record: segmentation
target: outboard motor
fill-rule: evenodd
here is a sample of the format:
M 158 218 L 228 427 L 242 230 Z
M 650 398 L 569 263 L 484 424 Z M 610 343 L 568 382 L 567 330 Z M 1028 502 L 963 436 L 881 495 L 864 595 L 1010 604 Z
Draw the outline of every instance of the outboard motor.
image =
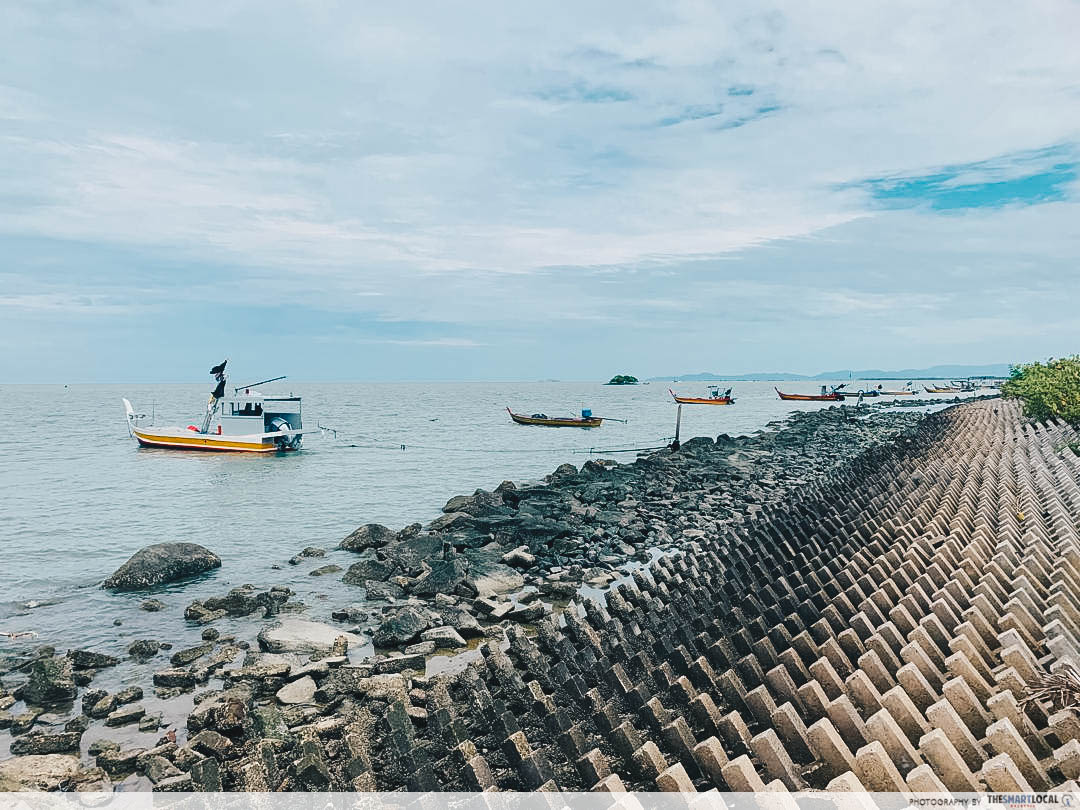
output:
M 298 450 L 302 443 L 302 435 L 297 434 L 293 435 L 283 435 L 274 439 L 275 443 L 279 450 Z M 279 416 L 273 418 L 269 423 L 267 432 L 282 431 L 288 431 L 293 429 L 288 420 L 283 417 Z

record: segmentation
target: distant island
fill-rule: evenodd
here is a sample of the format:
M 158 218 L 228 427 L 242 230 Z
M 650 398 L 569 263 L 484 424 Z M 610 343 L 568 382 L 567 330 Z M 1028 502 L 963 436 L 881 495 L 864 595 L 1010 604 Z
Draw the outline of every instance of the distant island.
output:
M 639 382 L 636 377 L 629 375 L 616 375 L 605 385 L 635 385 Z
M 759 372 L 731 375 L 718 374 L 709 372 L 663 376 L 650 378 L 654 381 L 665 381 L 673 379 L 688 381 L 803 381 L 861 379 L 868 380 L 958 379 L 972 377 L 1008 378 L 1010 372 L 1010 363 L 981 365 L 941 365 L 918 369 L 885 370 L 875 369 L 826 371 L 812 376 L 785 372 Z

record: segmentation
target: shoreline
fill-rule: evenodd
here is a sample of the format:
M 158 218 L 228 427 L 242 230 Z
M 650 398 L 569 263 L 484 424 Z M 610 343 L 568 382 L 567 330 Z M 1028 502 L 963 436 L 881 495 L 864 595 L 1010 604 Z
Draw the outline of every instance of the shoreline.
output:
M 793 497 L 799 488 L 814 488 L 819 484 L 814 479 L 834 474 L 823 468 L 831 458 L 838 469 L 852 464 L 844 454 L 858 460 L 873 452 L 880 441 L 892 441 L 929 417 L 911 412 L 904 414 L 881 414 L 872 420 L 875 424 L 852 418 L 856 409 L 849 407 L 792 414 L 778 429 L 767 430 L 755 437 L 720 437 L 720 444 L 710 439 L 687 440 L 678 454 L 657 453 L 633 463 L 611 467 L 591 461 L 571 474 L 567 464 L 557 470 L 546 484 L 519 489 L 505 485 L 494 492 L 453 498 L 435 524 L 435 532 L 425 533 L 415 526 L 405 530 L 406 536 L 385 530 L 389 537 L 370 528 L 351 535 L 354 547 L 361 546 L 357 564 L 364 574 L 382 575 L 381 584 L 395 585 L 414 599 L 432 586 L 443 598 L 429 594 L 443 623 L 430 629 L 458 629 L 445 619 L 446 612 L 456 615 L 462 628 L 481 629 L 473 637 L 483 644 L 483 655 L 489 662 L 495 653 L 486 641 L 489 636 L 502 637 L 508 628 L 509 641 L 495 645 L 499 652 L 508 643 L 511 650 L 520 638 L 517 621 L 530 624 L 541 623 L 541 637 L 550 611 L 539 608 L 545 596 L 577 597 L 580 581 L 573 566 L 581 564 L 581 582 L 589 579 L 584 563 L 606 576 L 633 557 L 650 557 L 653 550 L 670 551 L 697 544 L 707 532 L 743 531 L 742 524 L 757 514 L 770 514 L 773 504 Z M 273 707 L 284 705 L 283 720 L 286 727 L 305 728 L 312 716 L 341 720 L 332 703 L 343 695 L 331 698 L 325 684 L 351 680 L 343 700 L 350 703 L 353 697 L 362 696 L 361 702 L 386 702 L 378 698 L 392 685 L 405 686 L 403 673 L 416 672 L 423 666 L 426 672 L 410 678 L 403 710 L 415 727 L 425 729 L 437 710 L 428 688 L 448 679 L 444 677 L 427 678 L 425 661 L 431 650 L 414 650 L 400 656 L 369 659 L 363 663 L 351 663 L 336 654 L 331 641 L 322 661 L 309 666 L 306 673 L 294 661 L 291 669 L 282 661 L 274 660 L 272 652 L 255 656 L 253 644 L 245 651 L 244 640 L 234 643 L 225 638 L 209 638 L 209 649 L 182 651 L 195 657 L 185 665 L 188 671 L 201 669 L 207 680 L 215 679 L 225 667 L 234 667 L 224 686 L 240 693 L 227 699 L 240 701 L 249 720 L 258 715 L 264 700 Z M 499 550 L 512 550 L 514 541 L 524 538 L 527 549 L 520 552 L 537 558 L 531 565 L 519 564 L 528 580 L 521 583 L 541 595 L 541 599 L 513 600 L 511 609 L 495 616 L 510 627 L 487 623 L 490 615 L 461 608 L 463 601 L 481 599 L 474 570 L 481 566 L 468 555 L 480 547 L 478 541 L 500 541 Z M 406 576 L 404 565 L 411 543 L 426 542 L 428 550 L 441 545 L 451 553 L 420 576 Z M 686 510 L 688 494 L 699 495 L 711 509 L 724 510 L 731 519 L 694 523 L 671 519 L 676 509 Z M 550 510 L 553 490 L 587 508 L 568 511 L 570 529 L 558 527 L 551 514 L 521 508 L 539 500 Z M 610 538 L 601 532 L 587 550 L 595 553 L 576 562 L 567 555 L 573 550 L 582 550 L 581 538 L 571 532 L 587 527 L 599 517 L 602 524 L 619 528 Z M 181 689 L 165 701 L 182 699 L 199 680 L 176 672 L 162 679 L 161 689 Z M 140 765 L 137 756 L 124 758 L 123 751 L 105 752 L 104 762 L 112 768 L 114 777 L 122 777 L 124 770 L 114 763 L 118 759 L 143 772 L 147 771 L 145 752 Z M 304 681 L 303 703 L 282 704 L 275 696 L 280 687 Z M 784 465 L 798 460 L 811 461 L 817 457 L 819 463 L 813 475 L 783 473 Z M 214 731 L 228 741 L 235 738 L 247 745 L 252 728 L 241 723 L 241 727 Z M 386 636 L 398 646 L 406 646 L 428 627 L 414 631 L 415 621 L 396 636 Z M 220 706 L 221 695 L 205 690 L 194 695 L 199 705 Z M 159 784 L 173 778 L 188 786 L 203 787 L 197 770 L 185 784 L 183 774 L 192 772 L 181 770 L 179 775 L 159 778 Z M 623 516 L 632 509 L 640 521 L 612 521 L 600 513 L 615 511 L 620 505 Z M 225 787 L 238 785 L 237 775 L 227 769 L 233 757 L 224 757 L 220 764 L 225 771 Z M 197 711 L 186 719 L 192 737 L 198 737 L 201 729 Z M 179 746 L 194 752 L 197 760 L 218 755 L 207 747 L 192 749 L 189 744 Z M 417 601 L 410 608 L 387 604 L 393 619 L 402 611 L 419 612 Z M 576 611 L 561 614 L 569 633 L 579 619 Z M 254 595 L 233 593 L 233 601 L 240 611 Z M 322 712 L 302 711 L 296 707 L 313 700 Z M 650 571 L 672 564 L 669 556 L 652 562 Z M 578 541 L 572 548 L 559 546 L 557 541 L 573 535 Z M 623 544 L 621 557 L 614 553 L 601 555 L 593 546 L 600 546 L 602 551 L 615 552 L 614 543 Z M 511 500 L 521 520 L 508 520 L 507 508 Z M 149 787 L 149 782 L 129 778 L 123 785 Z M 459 591 L 476 590 L 451 597 L 439 588 L 452 584 L 448 591 Z M 631 576 L 638 585 L 645 576 L 640 569 Z M 605 493 L 621 487 L 635 492 L 618 491 L 618 499 Z M 348 628 L 349 620 L 337 632 L 347 629 L 372 630 L 373 626 Z M 186 740 L 183 726 L 176 729 L 179 742 Z M 86 776 L 84 784 L 102 776 L 100 772 Z M 79 745 L 86 754 L 89 731 Z M 498 610 L 507 600 L 491 599 Z M 387 572 L 388 563 L 396 560 L 400 565 Z M 312 787 L 302 781 L 292 783 L 292 787 Z M 208 667 L 205 658 L 216 660 L 217 664 Z M 9 689 L 9 675 L 4 675 L 3 684 Z M 459 640 L 442 638 L 455 647 Z M 882 431 L 882 422 L 896 423 Z M 489 548 L 488 566 L 505 565 L 491 562 Z M 433 572 L 442 579 L 431 583 Z M 237 674 L 237 663 L 247 664 Z M 277 607 L 288 608 L 287 598 Z M 597 509 L 595 514 L 588 513 L 589 506 Z M 388 622 L 380 617 L 380 629 Z M 593 581 L 594 587 L 608 584 Z M 623 590 L 622 585 L 607 596 Z M 182 685 L 168 687 L 167 681 Z M 580 500 L 590 486 L 588 497 Z M 242 654 L 249 660 L 240 663 Z M 457 556 L 465 557 L 466 566 Z M 377 779 L 372 785 L 382 786 Z M 539 592 L 547 585 L 547 593 Z M 329 698 L 329 703 L 318 702 Z M 231 650 L 232 658 L 225 656 Z

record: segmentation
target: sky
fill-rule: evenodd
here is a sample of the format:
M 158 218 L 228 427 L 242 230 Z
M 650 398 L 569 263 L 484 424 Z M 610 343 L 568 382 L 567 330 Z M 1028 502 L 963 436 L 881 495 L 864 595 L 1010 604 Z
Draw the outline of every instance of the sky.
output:
M 394 4 L 88 0 L 0 1 L 0 382 L 194 381 L 225 356 L 240 375 L 317 380 L 508 379 L 606 379 L 613 374 L 732 373 L 1018 362 L 1077 352 L 1080 239 L 1080 5 L 1072 0 L 913 2 L 424 3 Z

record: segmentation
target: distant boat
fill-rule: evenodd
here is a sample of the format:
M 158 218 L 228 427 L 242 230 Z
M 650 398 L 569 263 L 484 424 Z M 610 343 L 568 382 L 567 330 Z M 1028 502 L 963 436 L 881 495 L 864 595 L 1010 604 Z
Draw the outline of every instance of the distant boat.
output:
M 684 404 L 727 405 L 733 404 L 735 400 L 731 395 L 731 390 L 729 387 L 725 392 L 721 393 L 718 386 L 709 386 L 709 397 L 690 397 L 677 395 L 673 390 L 669 388 L 669 392 L 677 403 Z
M 781 400 L 794 401 L 840 401 L 845 397 L 837 390 L 844 386 L 839 386 L 830 392 L 825 392 L 815 395 L 795 394 L 785 393 L 774 387 Z
M 601 426 L 603 418 L 592 416 L 591 410 L 583 409 L 581 417 L 549 417 L 541 412 L 530 416 L 515 413 L 507 406 L 507 411 L 515 423 L 525 425 L 556 427 L 592 428 Z
M 934 394 L 953 393 L 961 393 L 965 389 L 955 386 L 938 386 L 930 387 L 924 385 L 924 390 L 928 393 Z
M 898 390 L 885 390 L 882 385 L 878 385 L 877 390 L 880 395 L 889 396 L 913 396 L 915 392 L 911 387 L 913 383 L 912 382 L 908 382 L 904 389 Z

